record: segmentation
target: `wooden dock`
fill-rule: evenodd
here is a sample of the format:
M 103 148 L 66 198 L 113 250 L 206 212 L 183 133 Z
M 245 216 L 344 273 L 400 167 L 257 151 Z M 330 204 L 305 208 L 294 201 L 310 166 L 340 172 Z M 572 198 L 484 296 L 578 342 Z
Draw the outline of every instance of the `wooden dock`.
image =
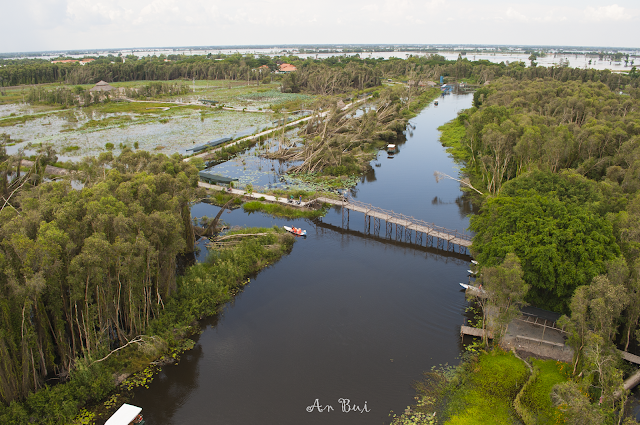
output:
M 351 199 L 336 200 L 319 196 L 315 201 L 342 207 L 342 222 L 343 228 L 348 228 L 350 211 L 362 212 L 365 217 L 365 233 L 371 233 L 371 221 L 373 217 L 373 234 L 380 235 L 381 221 L 385 220 L 385 236 L 393 238 L 393 230 L 395 224 L 395 239 L 422 244 L 425 236 L 427 245 L 431 245 L 443 249 L 454 251 L 457 246 L 459 253 L 465 253 L 472 243 L 472 236 L 468 234 L 449 229 L 408 216 Z
M 463 325 L 460 332 L 462 336 L 466 335 L 478 337 L 483 337 L 484 335 L 485 330 L 473 327 L 465 326 Z M 491 332 L 488 332 L 488 338 L 493 339 L 493 336 Z
M 640 356 L 635 355 L 626 351 L 618 350 L 622 357 L 624 359 L 628 361 L 636 364 L 640 364 Z

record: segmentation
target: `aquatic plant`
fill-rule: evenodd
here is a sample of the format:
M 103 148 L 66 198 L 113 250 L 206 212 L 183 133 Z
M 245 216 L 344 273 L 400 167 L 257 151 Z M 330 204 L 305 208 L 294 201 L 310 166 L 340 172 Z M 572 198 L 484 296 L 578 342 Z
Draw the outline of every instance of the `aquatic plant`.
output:
M 305 218 L 312 219 L 322 217 L 325 215 L 328 210 L 328 206 L 324 206 L 320 209 L 316 210 L 312 210 L 293 207 L 288 206 L 277 203 L 266 203 L 258 201 L 251 201 L 243 204 L 244 212 L 251 213 L 259 211 L 276 216 L 290 218 Z

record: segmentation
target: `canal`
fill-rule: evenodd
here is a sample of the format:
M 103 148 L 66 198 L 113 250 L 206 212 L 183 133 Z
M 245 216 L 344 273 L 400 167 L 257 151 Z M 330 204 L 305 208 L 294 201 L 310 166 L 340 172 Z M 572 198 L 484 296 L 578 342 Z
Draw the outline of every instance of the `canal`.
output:
M 319 226 L 308 221 L 274 218 L 260 213 L 248 215 L 240 209 L 222 215 L 230 225 L 251 226 L 293 225 L 307 229 L 308 237 L 297 241 L 291 253 L 253 277 L 242 293 L 225 306 L 221 315 L 201 321 L 202 333 L 195 338 L 196 346 L 184 354 L 177 365 L 165 366 L 148 388 L 137 390 L 131 403 L 142 407 L 148 425 L 209 424 L 388 424 L 390 411 L 401 413 L 414 399 L 412 384 L 433 366 L 458 363 L 462 347 L 458 331 L 465 318 L 467 303 L 458 282 L 467 282 L 468 256 L 363 235 L 364 217 L 352 212 L 349 230 L 341 230 L 341 212 L 332 208 Z M 405 139 L 392 159 L 382 151 L 371 170 L 351 192 L 356 199 L 456 230 L 467 229 L 471 206 L 454 180 L 435 182 L 435 170 L 456 176 L 456 165 L 439 143 L 437 127 L 456 117 L 457 112 L 471 106 L 471 95 L 449 95 L 428 107 L 410 122 Z M 193 216 L 214 216 L 219 208 L 201 203 L 193 208 Z M 364 412 L 342 412 L 341 397 Z M 317 400 L 325 411 L 312 407 Z

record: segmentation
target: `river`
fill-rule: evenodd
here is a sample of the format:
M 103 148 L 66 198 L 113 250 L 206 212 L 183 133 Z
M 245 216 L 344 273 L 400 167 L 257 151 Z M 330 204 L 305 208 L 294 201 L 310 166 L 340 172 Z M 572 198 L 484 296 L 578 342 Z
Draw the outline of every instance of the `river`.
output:
M 223 215 L 224 220 L 233 225 L 262 226 L 293 224 L 308 230 L 308 238 L 298 240 L 290 254 L 252 278 L 241 294 L 223 308 L 221 315 L 201 321 L 202 330 L 193 349 L 185 353 L 178 364 L 165 367 L 148 387 L 137 390 L 131 403 L 142 407 L 148 425 L 207 424 L 389 424 L 389 411 L 400 412 L 413 401 L 414 391 L 411 385 L 433 366 L 458 363 L 461 350 L 459 327 L 465 319 L 467 303 L 458 282 L 467 282 L 468 256 L 363 235 L 364 219 L 361 214 L 351 213 L 350 230 L 341 230 L 341 212 L 333 208 L 318 226 L 304 220 L 277 219 L 260 213 L 248 215 L 240 209 Z M 455 180 L 435 182 L 434 170 L 457 176 L 456 165 L 439 143 L 437 127 L 455 117 L 458 111 L 471 106 L 471 95 L 448 95 L 413 118 L 406 137 L 394 159 L 381 152 L 372 170 L 351 193 L 356 199 L 456 230 L 466 230 L 471 209 Z M 214 216 L 219 208 L 202 203 L 193 207 L 193 216 Z M 343 398 L 365 411 L 344 413 L 338 399 Z M 321 413 L 313 406 L 317 399 L 321 407 L 332 406 Z

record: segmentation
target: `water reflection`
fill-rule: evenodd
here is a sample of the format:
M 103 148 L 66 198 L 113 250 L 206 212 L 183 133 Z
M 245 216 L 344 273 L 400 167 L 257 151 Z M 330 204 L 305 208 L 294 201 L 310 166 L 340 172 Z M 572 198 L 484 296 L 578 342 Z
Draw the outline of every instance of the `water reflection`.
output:
M 315 229 L 315 234 L 324 234 L 328 231 L 332 231 L 344 236 L 347 235 L 362 238 L 364 242 L 369 241 L 373 241 L 402 249 L 404 253 L 410 253 L 415 256 L 417 252 L 423 252 L 426 259 L 432 259 L 435 261 L 443 261 L 446 263 L 450 260 L 456 260 L 456 265 L 461 263 L 468 264 L 470 257 L 466 254 L 462 254 L 455 251 L 448 251 L 432 246 L 417 244 L 415 240 L 411 241 L 397 240 L 390 238 L 384 237 L 385 230 L 382 226 L 380 234 L 356 230 L 349 228 L 345 228 L 318 220 L 312 223 Z
M 168 425 L 191 423 L 265 424 L 346 425 L 389 423 L 389 410 L 401 411 L 413 401 L 412 382 L 433 366 L 456 363 L 461 347 L 459 327 L 468 315 L 465 311 L 468 304 L 458 284 L 467 280 L 468 256 L 391 240 L 341 228 L 342 214 L 338 208 L 332 208 L 321 223 L 276 218 L 259 213 L 247 215 L 240 209 L 224 215 L 229 224 L 248 226 L 279 226 L 290 224 L 307 229 L 308 237 L 297 241 L 291 253 L 253 278 L 234 302 L 227 304 L 215 327 L 207 326 L 198 340 L 194 357 L 184 358 L 178 366 L 167 366 L 161 379 L 156 379 L 149 388 L 137 390 L 132 403 L 143 407 L 149 423 Z M 403 145 L 403 153 L 391 162 L 380 155 L 373 165 L 374 172 L 350 192 L 365 202 L 454 229 L 465 229 L 469 221 L 458 212 L 469 210 L 453 201 L 463 196 L 457 181 L 434 183 L 433 168 L 453 174 L 456 166 L 438 144 L 435 128 L 455 116 L 455 109 L 470 104 L 470 100 L 448 96 L 436 111 L 428 109 L 414 120 L 418 125 Z M 371 413 L 352 415 L 334 412 L 330 417 L 304 410 L 318 398 L 322 404 L 336 404 L 339 397 L 347 397 L 357 404 L 367 401 Z M 214 216 L 220 208 L 199 203 L 192 210 L 193 216 Z M 364 228 L 361 216 L 352 221 L 354 228 Z M 436 197 L 443 202 L 437 205 L 430 203 Z
M 143 411 L 147 423 L 160 424 L 174 423 L 179 424 L 183 423 L 178 412 L 185 403 L 198 388 L 198 377 L 200 373 L 200 362 L 204 355 L 203 345 L 198 344 L 199 336 L 195 334 L 192 338 L 196 344 L 193 349 L 187 351 L 182 354 L 178 363 L 163 367 L 153 381 L 154 391 L 136 391 L 135 398 L 137 403 L 142 406 L 153 404 L 153 411 Z M 203 329 L 208 326 L 214 327 L 218 322 L 219 318 L 215 316 L 200 322 Z M 156 403 L 157 400 L 170 400 L 170 402 L 162 403 Z
M 473 203 L 472 197 L 467 192 L 465 194 L 456 198 L 455 202 L 459 209 L 459 213 L 461 218 L 465 218 L 469 216 L 474 214 L 478 214 L 480 210 L 480 205 Z

